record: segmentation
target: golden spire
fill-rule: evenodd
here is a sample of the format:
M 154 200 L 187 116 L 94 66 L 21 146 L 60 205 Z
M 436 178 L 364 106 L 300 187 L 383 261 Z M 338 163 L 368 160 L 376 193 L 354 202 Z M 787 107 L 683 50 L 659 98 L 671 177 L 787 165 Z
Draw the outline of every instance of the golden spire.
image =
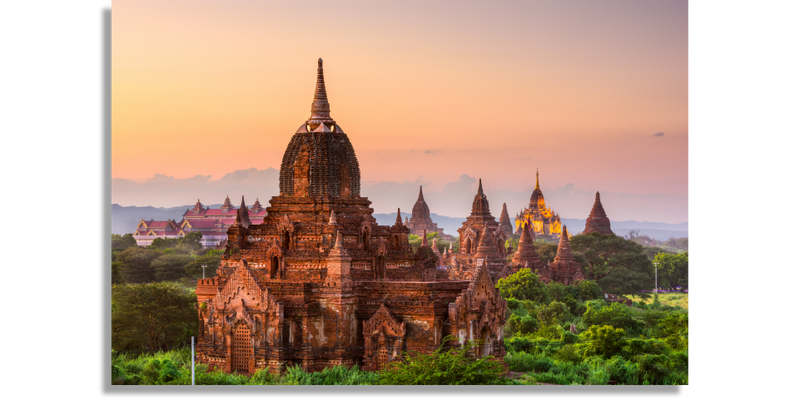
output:
M 539 185 L 539 176 L 538 169 L 537 167 L 536 176 L 536 183 L 535 187 L 537 190 L 540 186 Z

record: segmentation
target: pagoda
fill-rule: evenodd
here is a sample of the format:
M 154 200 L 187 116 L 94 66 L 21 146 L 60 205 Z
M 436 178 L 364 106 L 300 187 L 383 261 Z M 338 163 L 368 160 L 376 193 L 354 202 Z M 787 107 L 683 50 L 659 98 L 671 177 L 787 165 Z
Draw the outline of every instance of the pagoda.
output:
M 561 225 L 560 216 L 554 212 L 551 208 L 546 206 L 544 197 L 539 185 L 539 174 L 537 168 L 536 177 L 536 184 L 531 196 L 529 206 L 520 211 L 515 218 L 516 226 L 516 233 L 521 236 L 522 230 L 522 225 L 526 223 L 530 225 L 532 229 L 536 234 L 543 235 L 557 235 L 561 233 Z
M 605 212 L 601 202 L 599 193 L 597 191 L 594 204 L 590 213 L 586 221 L 586 224 L 583 233 L 587 235 L 596 232 L 602 235 L 612 235 L 614 234 L 610 226 L 610 221 Z
M 425 238 L 425 231 L 432 233 L 437 232 L 440 238 L 451 239 L 450 235 L 445 235 L 443 229 L 439 228 L 437 224 L 433 223 L 430 217 L 430 211 L 428 206 L 424 199 L 421 185 L 417 201 L 412 209 L 412 216 L 407 225 L 409 227 L 410 233 Z
M 429 353 L 439 348 L 449 335 L 448 345 L 458 346 L 477 340 L 473 355 L 503 358 L 505 353 L 502 328 L 505 320 L 505 302 L 499 295 L 485 265 L 468 272 L 468 277 L 452 278 L 445 269 L 436 269 L 440 259 L 423 237 L 423 245 L 414 253 L 408 243 L 409 228 L 403 224 L 399 208 L 394 226 L 378 226 L 369 200 L 361 195 L 359 165 L 351 141 L 331 115 L 320 58 L 311 115 L 294 133 L 283 157 L 279 180 L 280 195 L 271 198 L 262 224 L 248 223 L 246 211 L 235 210 L 235 223 L 227 230 L 227 243 L 216 277 L 198 280 L 196 291 L 200 329 L 197 350 L 198 360 L 223 371 L 250 374 L 261 368 L 276 372 L 287 366 L 297 365 L 311 372 L 338 365 L 358 365 L 366 370 L 380 370 L 410 351 Z M 491 247 L 497 236 L 487 237 L 484 245 Z

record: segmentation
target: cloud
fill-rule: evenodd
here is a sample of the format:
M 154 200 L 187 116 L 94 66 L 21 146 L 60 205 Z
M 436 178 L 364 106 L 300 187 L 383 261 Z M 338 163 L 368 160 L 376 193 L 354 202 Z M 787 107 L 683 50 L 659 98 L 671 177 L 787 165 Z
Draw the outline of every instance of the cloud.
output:
M 656 137 L 663 137 L 665 133 L 662 131 L 657 133 L 651 136 Z
M 251 204 L 257 197 L 265 206 L 270 197 L 278 194 L 278 170 L 271 168 L 261 170 L 250 168 L 229 173 L 217 180 L 212 180 L 210 176 L 197 175 L 189 178 L 177 178 L 160 174 L 156 174 L 142 182 L 121 178 L 112 178 L 112 202 L 124 206 L 155 206 L 168 207 L 193 204 L 199 198 L 205 205 L 222 203 L 227 195 L 237 205 L 244 194 L 246 203 Z

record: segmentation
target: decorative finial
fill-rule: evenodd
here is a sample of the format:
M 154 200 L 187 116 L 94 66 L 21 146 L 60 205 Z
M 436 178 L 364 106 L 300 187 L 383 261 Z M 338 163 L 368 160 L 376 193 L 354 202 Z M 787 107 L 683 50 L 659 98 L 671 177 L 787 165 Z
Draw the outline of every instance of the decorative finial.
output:
M 340 231 L 337 231 L 337 235 L 335 243 L 335 248 L 341 249 L 343 245 L 342 244 L 342 239 Z
M 479 185 L 478 194 L 482 195 L 483 194 L 482 185 L 482 179 L 479 178 Z
M 329 224 L 333 225 L 337 224 L 337 218 L 334 210 L 331 210 L 331 212 L 329 220 Z
M 396 224 L 394 225 L 399 226 L 403 225 L 400 209 L 399 207 L 397 210 Z
M 322 60 L 321 57 L 318 61 L 317 79 L 314 97 L 312 104 L 311 115 L 308 121 L 332 121 L 330 114 L 330 106 L 327 97 L 323 69 Z
M 538 189 L 540 187 L 539 184 L 539 176 L 538 169 L 537 167 L 536 176 L 536 184 L 535 188 Z

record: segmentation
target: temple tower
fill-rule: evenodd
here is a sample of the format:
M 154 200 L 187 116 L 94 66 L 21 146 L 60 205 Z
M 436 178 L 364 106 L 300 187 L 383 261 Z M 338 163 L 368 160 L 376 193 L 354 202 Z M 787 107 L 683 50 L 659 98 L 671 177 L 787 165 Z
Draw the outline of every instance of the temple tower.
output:
M 605 212 L 601 202 L 599 192 L 597 192 L 594 204 L 590 213 L 586 221 L 585 230 L 584 228 L 583 234 L 589 234 L 596 232 L 602 235 L 612 235 L 614 234 L 610 226 L 610 221 Z

